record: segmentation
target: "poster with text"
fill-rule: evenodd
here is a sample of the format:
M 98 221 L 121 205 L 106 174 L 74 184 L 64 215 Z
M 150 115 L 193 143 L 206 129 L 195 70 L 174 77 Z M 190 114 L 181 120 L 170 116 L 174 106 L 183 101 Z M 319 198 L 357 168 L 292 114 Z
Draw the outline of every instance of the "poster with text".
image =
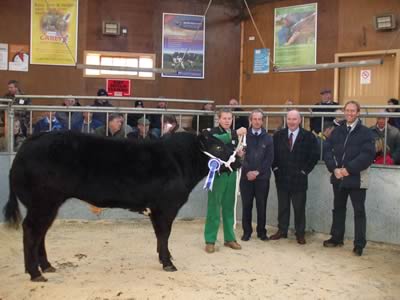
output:
M 74 66 L 77 59 L 78 0 L 54 0 L 50 1 L 44 0 L 31 0 L 31 64 L 54 65 L 69 65 Z
M 266 48 L 262 48 L 260 49 L 254 49 L 254 54 L 253 73 L 256 74 L 264 74 L 269 73 L 269 67 L 270 53 L 270 49 Z
M 28 72 L 29 66 L 29 45 L 10 44 L 9 47 L 9 71 L 15 71 Z
M 8 68 L 8 44 L 6 43 L 0 43 L 0 70 L 7 70 Z
M 312 3 L 308 4 L 288 7 L 275 8 L 274 33 L 274 62 L 277 67 L 288 67 L 315 64 L 316 62 L 316 56 L 317 20 L 317 3 Z
M 174 70 L 167 73 L 162 73 L 162 77 L 191 78 L 200 79 L 204 78 L 205 39 L 204 16 L 163 13 L 163 20 L 162 43 L 162 68 L 169 69 Z

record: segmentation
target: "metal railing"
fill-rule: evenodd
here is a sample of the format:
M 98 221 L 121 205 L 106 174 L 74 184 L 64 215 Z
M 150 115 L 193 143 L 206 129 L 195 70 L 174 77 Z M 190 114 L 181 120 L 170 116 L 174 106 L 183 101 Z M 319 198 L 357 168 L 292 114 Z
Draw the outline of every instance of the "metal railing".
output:
M 199 132 L 200 118 L 203 116 L 214 116 L 214 124 L 216 124 L 216 112 L 191 109 L 175 109 L 116 107 L 74 106 L 46 105 L 14 105 L 10 99 L 0 99 L 0 113 L 4 112 L 8 124 L 14 124 L 15 112 L 19 112 L 24 111 L 29 113 L 29 121 L 28 135 L 33 133 L 34 114 L 38 112 L 50 112 L 50 117 L 49 130 L 52 130 L 52 114 L 58 112 L 64 112 L 68 113 L 68 130 L 72 128 L 72 113 L 78 112 L 105 113 L 107 121 L 110 114 L 121 114 L 124 119 L 123 129 L 128 128 L 127 120 L 130 114 L 141 115 L 145 119 L 152 115 L 161 115 L 161 124 L 164 124 L 164 115 L 172 115 L 176 116 L 179 127 L 183 127 L 183 118 L 196 118 L 196 120 L 188 123 L 195 124 L 194 129 L 192 125 L 184 127 L 195 132 Z M 322 108 L 318 105 L 243 105 L 236 107 L 245 108 L 266 108 L 265 115 L 264 125 L 267 131 L 271 133 L 286 126 L 286 118 L 287 110 L 295 108 L 299 110 L 302 118 L 302 127 L 308 129 L 307 120 L 313 117 L 317 117 L 321 118 L 321 132 L 324 132 L 325 118 L 339 117 L 343 118 L 343 114 L 336 112 L 314 112 L 310 110 L 313 108 Z M 70 98 L 79 99 L 101 99 L 131 101 L 141 100 L 142 101 L 158 101 L 196 104 L 213 103 L 209 100 L 172 99 L 164 98 L 124 97 L 72 96 L 30 95 L 19 95 L 18 98 L 43 99 L 66 99 Z M 400 118 L 400 112 L 383 112 L 371 111 L 377 109 L 400 108 L 392 105 L 370 105 L 362 106 L 360 117 L 364 121 L 379 117 L 385 118 L 387 123 L 388 118 Z M 7 142 L 6 154 L 15 153 L 14 144 L 14 126 L 6 126 L 4 133 L 4 138 Z M 384 127 L 384 164 L 386 165 L 388 126 Z M 251 111 L 233 111 L 234 116 L 243 116 L 248 117 L 250 112 Z M 323 140 L 321 140 L 320 147 L 320 158 L 322 161 L 323 153 Z M 105 122 L 106 130 L 106 135 L 108 132 L 108 122 Z M 337 107 L 327 107 L 328 110 Z M 217 108 L 226 106 L 218 105 Z M 125 129 L 125 136 L 128 134 Z M 235 127 L 235 117 L 233 120 Z M 338 110 L 342 107 L 337 106 Z

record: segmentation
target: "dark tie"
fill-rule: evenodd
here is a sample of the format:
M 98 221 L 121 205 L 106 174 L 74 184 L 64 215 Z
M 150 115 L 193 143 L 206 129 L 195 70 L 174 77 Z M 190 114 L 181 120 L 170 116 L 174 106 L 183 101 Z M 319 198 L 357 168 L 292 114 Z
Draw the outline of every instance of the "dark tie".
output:
M 350 133 L 352 127 L 350 126 L 348 126 L 347 129 L 347 133 Z
M 253 134 L 257 137 L 259 135 L 258 131 Z
M 290 151 L 292 151 L 293 141 L 293 133 L 290 133 L 289 138 L 288 140 L 289 144 Z

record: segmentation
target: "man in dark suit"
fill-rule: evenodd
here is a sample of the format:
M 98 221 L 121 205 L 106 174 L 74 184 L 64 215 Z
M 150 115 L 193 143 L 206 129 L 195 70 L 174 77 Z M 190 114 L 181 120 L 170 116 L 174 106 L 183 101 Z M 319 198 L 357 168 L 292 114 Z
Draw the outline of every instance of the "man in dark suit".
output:
M 365 207 L 366 191 L 368 184 L 368 171 L 375 158 L 375 143 L 371 130 L 361 124 L 361 120 L 359 119 L 360 109 L 359 103 L 355 101 L 348 101 L 345 106 L 344 110 L 346 121 L 340 126 L 335 129 L 327 140 L 324 146 L 324 159 L 328 169 L 332 173 L 331 182 L 333 186 L 334 198 L 333 220 L 331 230 L 331 238 L 323 242 L 324 247 L 332 247 L 343 246 L 343 242 L 345 230 L 346 208 L 348 196 L 350 196 L 354 211 L 355 236 L 353 252 L 358 256 L 361 256 L 366 245 L 366 218 Z
M 257 237 L 264 241 L 268 240 L 266 228 L 266 213 L 267 199 L 269 191 L 269 183 L 271 172 L 271 166 L 273 159 L 273 141 L 266 131 L 263 127 L 263 112 L 260 110 L 254 110 L 250 115 L 250 121 L 251 127 L 247 134 L 247 145 L 245 157 L 242 163 L 242 174 L 240 182 L 240 187 L 242 202 L 242 221 L 243 233 L 242 240 L 247 242 L 250 238 L 253 230 L 252 225 L 252 211 L 254 198 L 256 199 L 257 217 Z
M 306 194 L 308 183 L 308 174 L 311 172 L 318 161 L 318 150 L 317 141 L 314 135 L 310 132 L 300 127 L 301 119 L 300 113 L 296 110 L 292 110 L 287 113 L 287 128 L 277 131 L 273 137 L 274 149 L 274 161 L 272 166 L 275 176 L 278 198 L 278 231 L 269 238 L 275 240 L 282 238 L 287 238 L 287 234 L 290 220 L 290 203 L 292 203 L 294 210 L 296 236 L 298 244 L 305 244 L 306 242 L 304 237 L 306 221 L 305 216 Z

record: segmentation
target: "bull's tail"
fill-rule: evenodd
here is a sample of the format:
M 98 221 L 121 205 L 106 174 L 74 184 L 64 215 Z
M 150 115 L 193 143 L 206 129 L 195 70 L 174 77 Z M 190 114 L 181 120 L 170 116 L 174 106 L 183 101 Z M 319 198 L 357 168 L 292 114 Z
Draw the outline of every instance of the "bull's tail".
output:
M 18 228 L 21 220 L 21 215 L 17 198 L 10 181 L 9 190 L 9 199 L 4 208 L 3 211 L 6 223 L 11 227 Z

